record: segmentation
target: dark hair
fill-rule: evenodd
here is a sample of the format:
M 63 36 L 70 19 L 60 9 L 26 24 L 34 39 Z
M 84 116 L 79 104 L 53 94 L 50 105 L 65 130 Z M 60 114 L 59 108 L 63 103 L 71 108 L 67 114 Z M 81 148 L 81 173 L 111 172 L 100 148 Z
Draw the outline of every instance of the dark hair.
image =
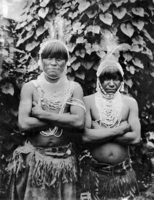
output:
M 109 66 L 105 68 L 102 72 L 99 77 L 100 81 L 103 82 L 105 80 L 109 79 L 113 79 L 113 80 L 118 78 L 121 82 L 123 81 L 123 77 L 120 71 L 117 67 L 113 66 Z
M 44 49 L 41 54 L 41 58 L 43 59 L 44 58 L 57 58 L 66 59 L 64 60 L 68 61 L 68 54 L 67 50 L 64 45 L 59 42 L 51 42 L 53 43 L 49 43 Z

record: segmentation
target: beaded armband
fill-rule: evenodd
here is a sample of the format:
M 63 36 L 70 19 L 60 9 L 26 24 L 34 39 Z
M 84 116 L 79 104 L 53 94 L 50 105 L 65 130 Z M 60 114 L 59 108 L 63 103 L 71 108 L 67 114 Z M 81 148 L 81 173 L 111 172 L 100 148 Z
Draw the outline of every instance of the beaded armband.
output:
M 86 114 L 86 108 L 84 103 L 82 103 L 84 102 L 76 98 L 71 98 L 68 102 L 67 100 L 67 104 L 71 105 L 78 106 L 84 109 L 84 110 Z

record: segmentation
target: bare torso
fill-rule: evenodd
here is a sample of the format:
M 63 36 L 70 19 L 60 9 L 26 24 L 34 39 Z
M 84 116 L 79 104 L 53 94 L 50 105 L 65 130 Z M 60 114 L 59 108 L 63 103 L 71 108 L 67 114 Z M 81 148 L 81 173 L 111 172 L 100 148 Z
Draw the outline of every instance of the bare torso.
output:
M 107 141 L 103 143 L 94 145 L 92 145 L 91 152 L 91 153 L 93 157 L 94 158 L 100 162 L 107 163 L 112 165 L 117 164 L 125 160 L 129 155 L 129 148 L 127 145 L 123 145 L 116 143 L 115 142 L 111 140 L 112 141 Z M 91 112 L 92 120 L 94 121 L 98 119 L 100 119 L 99 118 L 96 106 L 94 103 L 95 101 L 94 95 L 92 95 L 88 97 L 87 96 L 89 104 L 91 108 Z M 128 98 L 128 97 L 123 96 L 123 99 L 125 103 L 123 105 L 122 112 L 122 116 L 121 121 L 124 121 L 128 119 L 129 113 Z M 103 135 L 103 132 L 102 133 Z
M 55 137 L 54 135 L 50 136 L 44 136 L 38 132 L 37 132 L 33 134 L 29 134 L 29 139 L 31 143 L 35 146 L 50 147 L 52 147 L 64 145 L 69 143 L 70 142 L 68 137 L 66 131 L 63 130 L 63 132 L 61 136 L 59 137 Z M 32 99 L 32 101 L 34 101 L 38 103 L 39 101 L 38 93 L 35 87 L 34 87 Z M 48 110 L 50 112 L 57 113 L 60 111 L 58 110 L 53 110 L 49 109 L 43 105 L 42 107 L 44 110 Z M 65 113 L 69 111 L 69 107 L 67 104 L 64 111 Z M 61 131 L 61 130 L 59 127 L 57 134 L 55 135 L 59 135 Z M 51 124 L 50 128 L 52 129 L 55 127 Z M 47 132 L 50 130 L 44 130 Z

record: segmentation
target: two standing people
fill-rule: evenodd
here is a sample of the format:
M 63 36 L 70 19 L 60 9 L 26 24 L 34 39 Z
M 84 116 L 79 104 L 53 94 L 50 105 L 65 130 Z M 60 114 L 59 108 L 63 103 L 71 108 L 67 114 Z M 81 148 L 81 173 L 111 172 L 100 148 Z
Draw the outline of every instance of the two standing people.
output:
M 69 81 L 66 77 L 66 67 L 69 56 L 67 47 L 59 41 L 53 40 L 43 44 L 40 51 L 40 61 L 43 72 L 37 79 L 29 82 L 24 85 L 21 92 L 21 99 L 19 109 L 19 123 L 21 130 L 28 133 L 29 137 L 24 146 L 18 148 L 14 151 L 13 158 L 8 167 L 10 176 L 9 199 L 23 200 L 35 199 L 46 200 L 50 199 L 55 200 L 76 200 L 77 166 L 75 153 L 71 139 L 76 134 L 83 131 L 85 112 L 87 107 L 85 122 L 85 131 L 82 138 L 84 142 L 90 144 L 90 149 L 91 157 L 89 175 L 91 181 L 90 184 L 92 199 L 106 199 L 115 197 L 132 196 L 137 190 L 136 180 L 131 166 L 129 154 L 129 145 L 138 143 L 140 139 L 140 126 L 138 116 L 138 109 L 136 101 L 132 98 L 122 95 L 119 91 L 123 77 L 123 72 L 118 63 L 101 63 L 98 69 L 97 74 L 98 78 L 97 83 L 97 93 L 85 98 L 86 109 L 83 100 L 83 92 L 81 87 L 77 82 Z M 98 180 L 94 181 L 97 176 Z M 104 170 L 106 173 L 104 178 Z

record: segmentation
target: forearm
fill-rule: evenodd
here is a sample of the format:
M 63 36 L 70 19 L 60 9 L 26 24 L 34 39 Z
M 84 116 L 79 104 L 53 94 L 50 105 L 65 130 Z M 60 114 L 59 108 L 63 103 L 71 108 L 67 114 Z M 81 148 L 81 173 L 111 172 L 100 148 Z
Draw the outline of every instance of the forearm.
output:
M 33 130 L 39 131 L 43 129 L 49 128 L 49 124 L 38 119 L 33 117 L 29 117 L 25 118 L 23 117 L 18 119 L 18 123 L 20 131 L 25 132 L 23 131 L 28 131 L 32 130 L 35 131 Z
M 138 144 L 139 143 L 141 138 L 139 133 L 132 132 L 128 132 L 125 134 L 120 136 L 116 136 L 114 141 L 118 143 L 125 144 L 129 144 L 127 145 L 133 144 L 131 145 L 136 144 Z
M 56 126 L 63 128 L 70 128 L 70 129 L 72 128 L 83 129 L 84 124 L 82 118 L 77 115 L 68 113 L 56 114 L 58 113 L 50 113 L 45 111 L 41 111 L 43 112 L 39 115 L 39 119 L 45 122 L 50 123 L 50 122 L 54 124 Z
M 116 128 L 110 128 L 112 129 L 108 128 L 90 129 L 85 128 L 85 130 L 84 134 L 82 138 L 83 138 L 83 141 L 88 143 L 91 142 L 95 142 L 93 143 L 97 142 L 97 143 L 109 141 L 115 138 L 115 136 L 119 135 L 119 134 L 121 131 L 119 127 L 114 127 Z

